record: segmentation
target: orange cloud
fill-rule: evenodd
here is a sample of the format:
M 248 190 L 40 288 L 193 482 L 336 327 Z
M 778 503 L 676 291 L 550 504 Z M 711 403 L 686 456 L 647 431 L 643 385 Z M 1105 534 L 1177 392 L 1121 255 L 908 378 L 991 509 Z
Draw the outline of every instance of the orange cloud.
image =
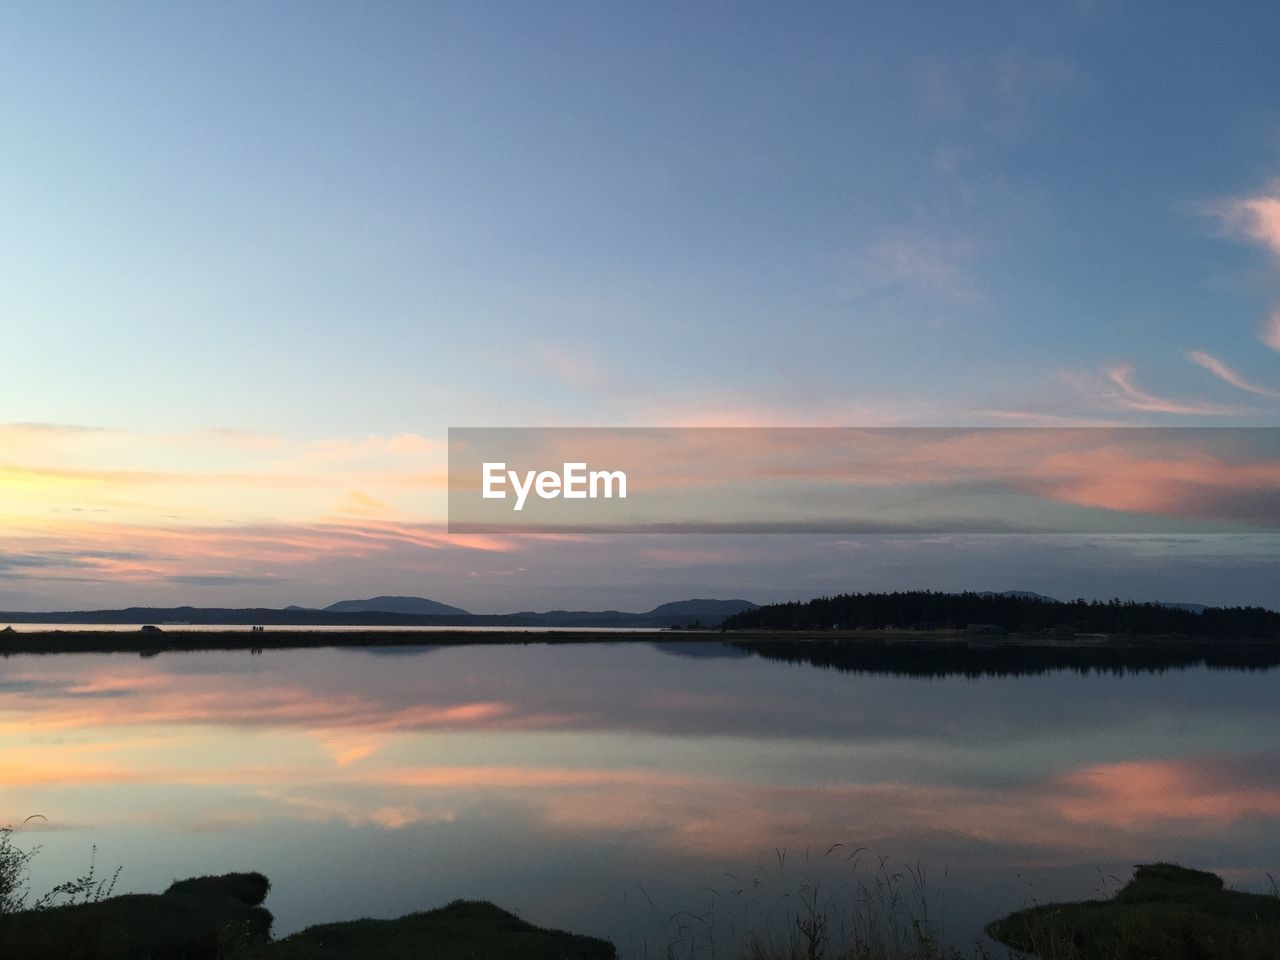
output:
M 240 430 L 206 430 L 174 435 L 155 435 L 67 426 L 0 424 L 0 488 L 7 511 L 27 519 L 53 519 L 68 513 L 94 511 L 117 522 L 155 523 L 170 519 L 187 523 L 242 523 L 249 518 L 267 517 L 297 522 L 318 521 L 336 511 L 350 514 L 352 491 L 386 506 L 382 513 L 406 520 L 443 518 L 445 507 L 445 443 L 413 434 L 300 441 Z

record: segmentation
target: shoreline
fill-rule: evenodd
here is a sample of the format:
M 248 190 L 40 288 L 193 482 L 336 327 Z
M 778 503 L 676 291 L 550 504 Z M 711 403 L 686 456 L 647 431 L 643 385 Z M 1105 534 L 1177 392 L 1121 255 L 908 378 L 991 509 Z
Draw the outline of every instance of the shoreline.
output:
M 163 628 L 158 632 L 107 630 L 53 630 L 0 632 L 0 655 L 54 653 L 148 653 L 193 651 L 389 647 L 395 646 L 418 647 L 552 643 L 558 644 L 619 642 L 620 638 L 644 642 L 670 640 L 674 636 L 695 639 L 690 631 L 668 633 L 660 631 L 621 634 L 604 631 L 543 631 L 385 630 L 375 629 L 311 630 L 301 629 L 252 631 L 248 625 L 237 629 L 217 630 L 189 630 Z M 721 633 L 698 634 L 696 639 L 721 638 Z
M 1151 635 L 1145 636 L 1091 635 L 1069 638 L 1029 634 L 971 634 L 961 631 L 896 631 L 658 630 L 648 631 L 570 630 L 387 630 L 378 628 L 258 630 L 246 626 L 221 630 L 187 630 L 163 627 L 156 631 L 84 630 L 0 630 L 0 656 L 65 653 L 134 653 L 145 655 L 172 652 L 390 647 L 428 647 L 494 645 L 716 642 L 746 647 L 782 643 L 863 646 L 936 646 L 940 648 L 984 650 L 1183 650 L 1205 649 L 1280 650 L 1280 638 L 1227 640 L 1192 636 Z
M 28 906 L 24 899 L 0 911 L 0 953 L 15 960 L 68 955 L 114 960 L 143 956 L 185 957 L 194 960 L 408 960 L 419 958 L 521 957 L 527 960 L 619 960 L 639 953 L 620 954 L 616 941 L 532 923 L 488 900 L 460 900 L 390 918 L 360 917 L 322 921 L 276 939 L 272 912 L 265 904 L 273 885 L 266 875 L 256 871 L 175 879 L 162 893 L 114 893 L 114 880 L 102 880 L 57 900 Z M 1273 893 L 1250 893 L 1229 888 L 1219 874 L 1166 862 L 1136 864 L 1131 879 L 1100 898 L 1025 906 L 984 925 L 988 941 L 1029 957 L 1087 960 L 1136 960 L 1157 956 L 1231 960 L 1271 960 L 1280 924 L 1280 902 Z M 948 944 L 943 929 L 928 919 L 929 891 L 909 892 L 900 873 L 887 872 L 883 860 L 877 877 L 894 896 L 849 909 L 835 901 L 806 901 L 802 890 L 792 930 L 772 932 L 767 910 L 739 935 L 730 928 L 728 943 L 741 946 L 731 954 L 777 960 L 799 956 L 885 960 L 901 956 L 893 942 L 914 942 L 919 960 L 988 960 L 995 954 L 978 938 L 970 953 Z M 694 942 L 667 935 L 666 956 L 694 956 Z M 24 863 L 24 854 L 6 843 L 0 845 L 4 864 Z M 833 919 L 841 931 L 832 942 L 825 932 Z

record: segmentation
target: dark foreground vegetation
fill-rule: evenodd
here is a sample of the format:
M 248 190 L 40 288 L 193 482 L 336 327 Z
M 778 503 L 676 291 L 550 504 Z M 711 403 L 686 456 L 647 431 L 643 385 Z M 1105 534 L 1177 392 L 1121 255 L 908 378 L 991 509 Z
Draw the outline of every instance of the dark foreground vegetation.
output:
M 58 904 L 52 903 L 0 916 L 0 957 L 10 960 L 61 958 L 68 960 L 119 960 L 142 958 L 158 960 L 189 960 L 224 957 L 237 945 L 267 941 L 273 917 L 262 905 L 270 886 L 262 874 L 252 873 L 194 878 L 177 882 L 162 894 L 136 894 L 100 897 L 92 890 L 86 898 Z
M 1022 910 L 990 925 L 989 932 L 998 941 L 1049 960 L 1260 960 L 1280 958 L 1280 896 L 1250 894 L 1226 889 L 1220 876 L 1169 864 L 1139 865 L 1132 880 L 1108 900 L 1044 905 Z
M 194 878 L 177 882 L 162 894 L 132 894 L 0 915 L 0 956 L 7 960 L 394 960 L 478 960 L 482 958 L 521 960 L 612 960 L 616 955 L 611 943 L 595 938 L 539 928 L 490 903 L 459 900 L 437 909 L 390 920 L 362 920 L 318 925 L 278 941 L 270 938 L 271 914 L 262 904 L 270 885 L 262 874 L 252 873 Z
M 1205 607 L 1113 600 L 1108 602 L 1077 600 L 1065 603 L 1048 598 L 1001 594 L 908 591 L 889 593 L 846 594 L 800 602 L 773 604 L 745 611 L 726 618 L 723 625 L 728 630 L 923 630 L 971 630 L 975 628 L 1025 634 L 1044 632 L 1089 633 L 1127 636 L 1179 636 L 1221 639 L 1251 639 L 1280 640 L 1280 613 L 1261 607 Z
M 616 955 L 612 944 L 598 938 L 539 928 L 490 903 L 458 900 L 444 907 L 391 920 L 364 920 L 318 925 L 270 945 L 269 949 L 241 953 L 244 960 L 258 956 L 272 960 L 417 960 L 471 960 L 475 958 L 510 958 L 514 960 L 612 960 Z
M 758 876 L 748 889 L 738 890 L 740 914 L 678 909 L 664 925 L 664 941 L 632 949 L 637 960 L 993 960 L 998 957 L 1032 956 L 1047 960 L 1275 960 L 1280 954 L 1280 894 L 1260 895 L 1227 890 L 1216 875 L 1165 864 L 1138 866 L 1133 879 L 1109 900 L 1033 906 L 988 925 L 992 941 L 963 951 L 945 945 L 931 920 L 930 885 L 922 866 L 894 871 L 882 859 L 877 868 L 837 895 L 813 881 L 769 900 L 769 883 Z M 0 957 L 4 960 L 516 960 L 617 960 L 614 945 L 599 938 L 539 928 L 488 902 L 457 900 L 443 907 L 390 920 L 361 919 L 316 925 L 277 941 L 271 937 L 272 915 L 264 905 L 271 884 L 261 873 L 236 873 L 179 880 L 161 894 L 111 895 L 116 877 L 98 878 L 93 870 L 31 902 L 26 870 L 35 852 L 14 847 L 9 829 L 0 830 Z M 743 924 L 732 938 L 720 936 L 737 921 Z M 779 872 L 785 867 L 786 851 L 778 850 Z M 862 848 L 847 856 L 855 862 Z

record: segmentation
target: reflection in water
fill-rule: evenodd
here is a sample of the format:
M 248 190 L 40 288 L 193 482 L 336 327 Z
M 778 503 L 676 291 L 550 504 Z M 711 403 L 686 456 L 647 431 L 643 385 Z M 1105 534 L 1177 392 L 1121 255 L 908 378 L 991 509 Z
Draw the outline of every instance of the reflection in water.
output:
M 957 676 L 902 649 L 855 653 L 821 641 L 739 648 L 714 645 L 665 650 L 642 644 L 439 648 L 423 656 L 384 656 L 369 650 L 234 652 L 138 657 L 115 655 L 14 656 L 0 663 L 0 823 L 44 814 L 25 831 L 44 847 L 35 880 L 46 885 L 79 872 L 93 843 L 101 864 L 123 864 L 122 887 L 156 890 L 176 876 L 238 868 L 260 868 L 276 882 L 270 901 L 281 934 L 318 920 L 401 913 L 462 896 L 491 898 L 538 922 L 609 936 L 625 948 L 661 938 L 652 921 L 757 874 L 774 848 L 825 850 L 835 842 L 948 871 L 948 929 L 962 942 L 983 922 L 1036 898 L 1092 896 L 1099 870 L 1124 875 L 1135 862 L 1169 858 L 1212 869 L 1245 887 L 1260 886 L 1280 855 L 1280 746 L 1259 736 L 1280 721 L 1273 673 L 1146 664 L 1126 674 L 1049 670 L 1088 664 L 1027 662 L 1019 676 Z M 1019 672 L 1009 660 L 978 659 L 980 674 Z M 856 674 L 781 661 L 800 658 Z
M 771 659 L 861 673 L 889 673 L 902 676 L 1026 676 L 1060 670 L 1115 673 L 1156 672 L 1202 666 L 1214 669 L 1269 670 L 1280 666 L 1280 642 L 1134 642 L 1129 644 L 1074 642 L 1054 644 L 1019 644 L 1006 642 L 870 640 L 854 642 L 835 640 L 763 640 L 725 644 L 746 655 L 754 654 Z

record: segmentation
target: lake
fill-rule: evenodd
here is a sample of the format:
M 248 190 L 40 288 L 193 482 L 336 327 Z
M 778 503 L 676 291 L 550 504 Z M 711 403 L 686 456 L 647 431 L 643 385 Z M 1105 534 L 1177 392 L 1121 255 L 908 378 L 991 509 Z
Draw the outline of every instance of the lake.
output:
M 0 824 L 42 814 L 19 830 L 19 844 L 43 846 L 32 870 L 37 891 L 84 872 L 95 846 L 99 873 L 123 866 L 117 890 L 160 890 L 176 877 L 240 869 L 261 869 L 275 884 L 268 900 L 279 936 L 319 921 L 400 914 L 462 897 L 490 899 L 534 922 L 611 938 L 624 956 L 660 956 L 671 941 L 681 955 L 712 956 L 747 925 L 780 923 L 815 881 L 823 900 L 844 910 L 877 875 L 900 873 L 909 894 L 922 870 L 930 917 L 957 946 L 971 943 L 984 922 L 1032 902 L 1093 896 L 1116 887 L 1139 861 L 1170 860 L 1213 870 L 1244 890 L 1266 890 L 1280 857 L 1280 673 L 1275 669 L 1176 668 L 1103 671 L 1052 667 L 976 674 L 807 663 L 803 650 L 750 651 L 715 642 L 234 651 L 158 654 L 12 655 L 0 662 Z
M 509 626 L 412 626 L 378 625 L 272 624 L 269 628 L 271 632 L 315 633 L 349 633 L 355 630 L 362 632 L 439 633 L 546 633 L 620 634 L 653 632 L 656 627 Z M 0 621 L 18 633 L 43 633 L 53 631 L 79 633 L 137 633 L 143 627 L 143 623 L 8 622 Z M 195 633 L 251 633 L 251 624 L 176 624 L 160 621 L 161 628 L 167 632 Z

